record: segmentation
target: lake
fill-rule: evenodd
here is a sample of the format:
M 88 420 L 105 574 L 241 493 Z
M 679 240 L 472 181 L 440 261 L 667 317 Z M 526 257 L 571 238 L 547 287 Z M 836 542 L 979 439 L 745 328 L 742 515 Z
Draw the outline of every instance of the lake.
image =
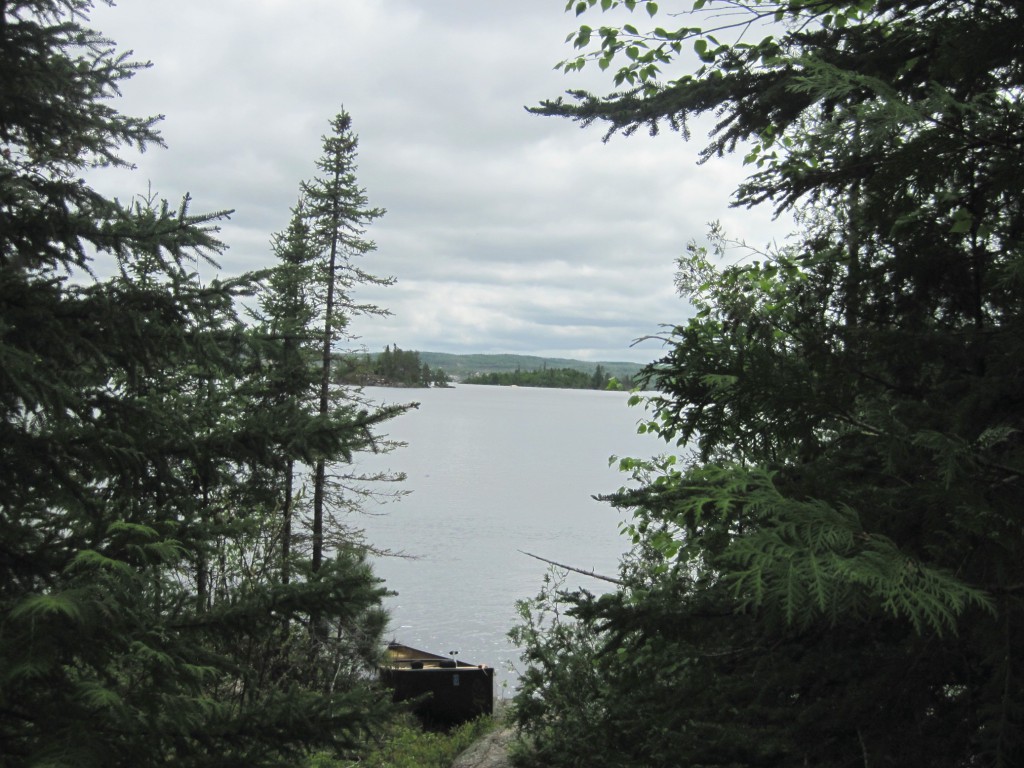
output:
M 611 455 L 648 457 L 665 451 L 662 442 L 635 431 L 644 411 L 626 406 L 629 393 L 596 391 L 460 385 L 449 389 L 408 389 L 366 388 L 366 394 L 378 403 L 420 402 L 420 407 L 390 422 L 385 429 L 389 437 L 408 444 L 385 456 L 359 457 L 357 467 L 369 471 L 387 468 L 406 473 L 408 494 L 395 504 L 371 505 L 358 522 L 376 547 L 406 553 L 415 559 L 377 558 L 376 571 L 398 595 L 386 601 L 392 617 L 389 639 L 443 655 L 457 649 L 459 660 L 495 667 L 497 697 L 512 695 L 519 655 L 505 635 L 516 621 L 515 601 L 537 595 L 549 566 L 520 552 L 525 551 L 559 562 L 613 576 L 629 542 L 618 532 L 623 514 L 591 496 L 614 491 L 629 479 L 607 462 Z M 565 584 L 601 592 L 612 585 L 582 575 L 570 574 Z

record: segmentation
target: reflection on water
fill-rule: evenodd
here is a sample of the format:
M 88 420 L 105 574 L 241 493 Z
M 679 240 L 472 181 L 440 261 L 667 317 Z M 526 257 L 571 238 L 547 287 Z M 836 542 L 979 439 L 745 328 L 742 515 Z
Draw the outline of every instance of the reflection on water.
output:
M 498 696 L 503 682 L 514 686 L 515 674 L 508 669 L 519 657 L 505 635 L 515 621 L 514 601 L 536 595 L 549 566 L 521 554 L 520 550 L 596 572 L 615 575 L 619 556 L 628 546 L 617 530 L 623 515 L 591 496 L 616 490 L 627 478 L 607 464 L 609 456 L 650 456 L 665 450 L 658 440 L 635 433 L 642 410 L 627 407 L 626 393 L 459 385 L 453 389 L 412 390 L 369 388 L 366 394 L 380 403 L 419 401 L 421 406 L 386 425 L 390 437 L 409 444 L 387 456 L 360 457 L 360 468 L 405 471 L 408 497 L 373 510 L 387 513 L 359 521 L 376 547 L 411 554 L 415 559 L 381 558 L 375 568 L 398 595 L 387 602 L 392 615 L 391 637 L 403 643 L 442 654 L 457 650 L 459 660 L 495 666 Z M 571 573 L 566 585 L 601 591 L 607 583 Z

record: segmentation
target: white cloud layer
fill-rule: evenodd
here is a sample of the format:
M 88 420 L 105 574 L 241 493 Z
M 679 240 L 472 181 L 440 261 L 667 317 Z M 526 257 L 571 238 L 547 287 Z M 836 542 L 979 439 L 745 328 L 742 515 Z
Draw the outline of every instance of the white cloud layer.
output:
M 729 209 L 730 194 L 745 172 L 735 157 L 696 165 L 702 132 L 695 126 L 693 144 L 675 135 L 618 137 L 604 145 L 600 125 L 584 131 L 567 121 L 532 116 L 523 108 L 577 87 L 604 93 L 611 79 L 592 66 L 572 77 L 553 70 L 554 63 L 572 53 L 564 39 L 577 23 L 556 0 L 121 0 L 114 8 L 97 7 L 91 25 L 154 66 L 127 84 L 119 109 L 129 114 L 164 114 L 161 130 L 169 148 L 152 150 L 137 158 L 138 171 L 100 174 L 98 185 L 123 198 L 152 189 L 172 201 L 191 193 L 195 210 L 235 209 L 222 234 L 230 249 L 220 261 L 226 275 L 271 264 L 270 235 L 286 226 L 301 180 L 311 178 L 328 120 L 344 106 L 360 139 L 358 178 L 372 204 L 389 210 L 367 233 L 379 246 L 365 264 L 373 273 L 396 276 L 397 285 L 356 296 L 390 308 L 388 318 L 357 318 L 352 329 L 371 351 L 393 342 L 406 349 L 460 352 L 512 352 L 593 359 L 649 361 L 658 355 L 659 345 L 631 343 L 687 316 L 687 305 L 673 292 L 674 259 L 717 218 L 733 236 L 761 245 L 785 231 L 767 212 Z

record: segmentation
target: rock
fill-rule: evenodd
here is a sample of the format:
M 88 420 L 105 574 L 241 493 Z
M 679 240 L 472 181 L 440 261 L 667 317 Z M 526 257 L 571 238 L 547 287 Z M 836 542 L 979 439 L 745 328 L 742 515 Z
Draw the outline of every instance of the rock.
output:
M 514 733 L 512 729 L 507 727 L 501 727 L 475 742 L 454 760 L 451 768 L 511 768 L 512 764 L 508 755 L 509 746 L 514 738 Z

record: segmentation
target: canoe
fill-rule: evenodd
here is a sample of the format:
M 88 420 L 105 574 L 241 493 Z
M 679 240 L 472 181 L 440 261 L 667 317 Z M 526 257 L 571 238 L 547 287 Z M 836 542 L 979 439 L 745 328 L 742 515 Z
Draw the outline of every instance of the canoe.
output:
M 393 690 L 393 701 L 398 702 L 414 700 L 413 709 L 424 720 L 444 725 L 452 725 L 462 723 L 484 714 L 493 714 L 493 691 L 494 669 L 485 665 L 475 665 L 394 642 L 388 644 L 380 671 L 382 681 Z

